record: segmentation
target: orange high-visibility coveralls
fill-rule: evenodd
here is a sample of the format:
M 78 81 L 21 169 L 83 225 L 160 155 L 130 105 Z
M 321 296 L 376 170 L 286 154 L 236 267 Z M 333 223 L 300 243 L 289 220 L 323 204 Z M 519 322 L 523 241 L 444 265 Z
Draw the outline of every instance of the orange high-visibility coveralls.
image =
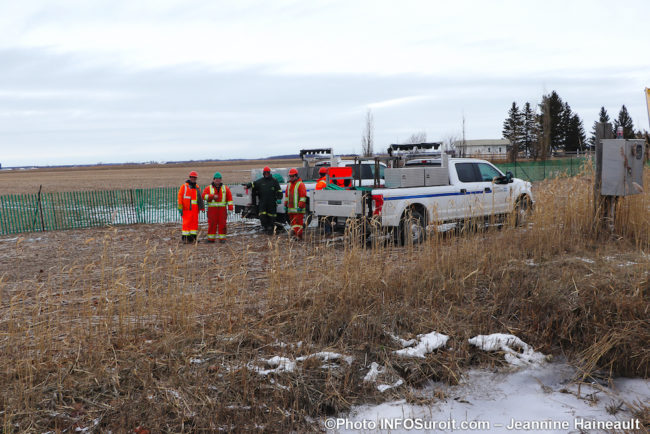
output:
M 200 193 L 200 188 L 197 184 L 195 189 L 187 182 L 181 186 L 178 193 L 178 208 L 182 213 L 182 236 L 196 236 L 198 231 L 199 211 L 199 205 L 198 201 Z
M 325 189 L 327 185 L 326 180 L 326 176 L 324 176 L 317 180 L 317 182 L 315 188 L 315 190 L 320 190 Z
M 299 177 L 287 186 L 285 194 L 285 205 L 290 218 L 292 234 L 298 238 L 302 240 L 304 219 L 307 198 L 306 187 Z
M 225 241 L 227 230 L 227 210 L 233 211 L 233 201 L 231 191 L 226 185 L 222 184 L 216 189 L 212 183 L 203 190 L 203 197 L 207 205 L 208 230 L 207 237 L 207 242 L 215 242 L 218 233 L 218 238 Z

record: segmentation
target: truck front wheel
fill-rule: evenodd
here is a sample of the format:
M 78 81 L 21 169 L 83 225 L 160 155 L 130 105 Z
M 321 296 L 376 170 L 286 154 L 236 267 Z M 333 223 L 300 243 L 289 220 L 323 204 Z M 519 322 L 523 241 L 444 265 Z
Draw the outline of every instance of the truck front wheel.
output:
M 421 211 L 412 207 L 403 214 L 400 225 L 400 240 L 402 245 L 411 244 L 415 245 L 423 242 L 426 237 L 426 222 L 425 217 Z
M 519 197 L 515 205 L 514 218 L 515 216 L 515 226 L 523 226 L 529 220 L 532 209 L 532 205 L 531 201 L 529 197 L 525 195 Z

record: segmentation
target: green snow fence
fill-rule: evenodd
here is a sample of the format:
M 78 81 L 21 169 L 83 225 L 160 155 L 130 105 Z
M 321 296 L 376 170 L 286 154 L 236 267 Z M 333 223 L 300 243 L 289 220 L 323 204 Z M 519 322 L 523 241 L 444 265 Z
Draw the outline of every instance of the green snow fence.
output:
M 141 189 L 104 191 L 69 192 L 7 195 L 0 196 L 0 235 L 20 233 L 109 226 L 108 225 L 168 223 L 182 221 L 176 206 L 178 187 Z M 229 221 L 241 220 L 238 215 L 229 214 Z M 200 222 L 205 222 L 207 218 L 206 213 L 200 213 Z
M 511 171 L 515 177 L 532 182 L 539 181 L 549 178 L 556 178 L 562 176 L 575 176 L 581 172 L 586 164 L 589 160 L 587 157 L 567 158 L 553 160 L 515 162 L 511 163 L 495 164 L 503 172 Z

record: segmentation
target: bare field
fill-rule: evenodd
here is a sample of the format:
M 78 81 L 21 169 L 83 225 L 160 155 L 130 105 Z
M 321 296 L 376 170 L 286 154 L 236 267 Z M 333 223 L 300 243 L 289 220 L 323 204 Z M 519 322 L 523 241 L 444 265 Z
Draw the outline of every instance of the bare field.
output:
M 0 194 L 22 194 L 37 193 L 41 184 L 44 192 L 83 191 L 165 187 L 180 186 L 187 178 L 190 171 L 194 170 L 199 174 L 198 185 L 205 186 L 211 182 L 213 173 L 218 171 L 222 174 L 224 183 L 249 182 L 251 168 L 261 168 L 267 165 L 273 167 L 293 167 L 302 165 L 301 160 L 248 160 L 244 161 L 232 161 L 144 165 L 131 165 L 33 169 L 0 171 Z

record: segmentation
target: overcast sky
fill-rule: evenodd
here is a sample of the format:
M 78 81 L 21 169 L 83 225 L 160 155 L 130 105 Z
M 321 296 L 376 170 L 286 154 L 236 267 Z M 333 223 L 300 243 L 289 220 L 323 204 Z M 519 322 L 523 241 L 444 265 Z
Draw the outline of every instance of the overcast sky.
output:
M 359 152 L 367 109 L 374 113 L 375 152 L 423 131 L 431 142 L 461 136 L 464 116 L 466 139 L 500 139 L 503 122 L 512 102 L 538 104 L 543 94 L 554 90 L 582 117 L 588 135 L 602 105 L 614 119 L 625 103 L 637 129 L 649 129 L 643 89 L 650 86 L 650 1 L 427 1 L 344 1 L 91 0 L 0 0 L 0 163 L 4 166 L 201 159 L 250 158 L 293 153 L 308 147 L 333 147 L 336 153 Z

